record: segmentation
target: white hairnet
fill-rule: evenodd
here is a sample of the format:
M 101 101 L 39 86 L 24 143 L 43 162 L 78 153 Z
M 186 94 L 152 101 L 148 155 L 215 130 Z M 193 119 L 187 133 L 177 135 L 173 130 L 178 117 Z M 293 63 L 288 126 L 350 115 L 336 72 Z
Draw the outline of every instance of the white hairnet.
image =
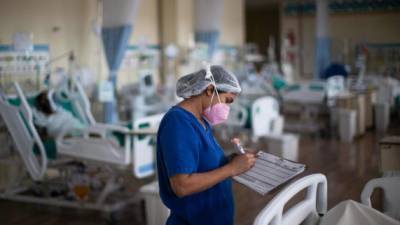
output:
M 241 88 L 237 79 L 233 74 L 227 71 L 223 67 L 216 65 L 214 65 L 209 68 L 214 79 L 207 76 L 206 69 L 202 69 L 196 72 L 186 75 L 182 77 L 177 81 L 176 90 L 178 96 L 186 99 L 192 96 L 198 95 L 202 93 L 210 84 L 213 84 L 213 79 L 215 82 L 216 90 L 220 91 L 234 93 L 241 93 Z

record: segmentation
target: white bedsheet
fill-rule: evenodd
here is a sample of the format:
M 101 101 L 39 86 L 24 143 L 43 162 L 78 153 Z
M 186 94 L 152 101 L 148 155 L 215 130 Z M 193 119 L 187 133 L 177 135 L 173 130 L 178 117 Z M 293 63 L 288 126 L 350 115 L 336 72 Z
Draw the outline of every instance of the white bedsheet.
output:
M 322 218 L 320 225 L 381 225 L 400 225 L 400 221 L 398 221 L 372 208 L 367 206 L 351 200 L 347 200 L 340 203 L 333 208 L 329 210 L 327 214 Z

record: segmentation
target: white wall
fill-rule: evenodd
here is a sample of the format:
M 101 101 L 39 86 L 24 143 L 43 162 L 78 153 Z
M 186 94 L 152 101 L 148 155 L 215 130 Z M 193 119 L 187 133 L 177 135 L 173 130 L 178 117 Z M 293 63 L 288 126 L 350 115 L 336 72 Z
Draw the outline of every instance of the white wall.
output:
M 224 8 L 222 28 L 220 39 L 221 44 L 226 45 L 243 46 L 245 38 L 245 7 L 244 0 L 224 0 Z
M 95 0 L 0 0 L 0 44 L 11 44 L 11 37 L 16 32 L 33 32 L 35 44 L 49 44 L 51 57 L 56 57 L 68 51 L 73 50 L 79 63 L 90 68 L 95 74 L 97 79 L 106 79 L 108 71 L 100 37 L 96 36 L 92 29 L 92 23 L 96 21 L 99 1 Z M 193 0 L 165 0 L 167 8 L 176 7 L 170 14 L 175 18 L 163 24 L 164 30 L 175 29 L 173 34 L 166 34 L 166 40 L 174 41 L 183 47 L 187 47 L 191 38 L 193 38 Z M 148 45 L 160 45 L 158 0 L 142 0 L 139 9 L 134 26 L 133 34 L 130 41 L 130 45 L 136 45 L 141 39 L 145 39 Z M 244 41 L 244 0 L 224 0 L 224 13 L 222 29 L 220 39 L 222 45 L 242 45 Z M 136 71 L 132 69 L 123 69 L 118 76 L 118 87 L 136 80 Z M 67 59 L 53 63 L 53 67 L 68 67 Z
M 363 13 L 351 14 L 345 13 L 332 15 L 330 19 L 331 36 L 333 41 L 332 58 L 338 55 L 334 53 L 342 52 L 343 42 L 344 40 L 348 40 L 352 46 L 360 42 L 377 43 L 400 43 L 400 31 L 399 27 L 400 21 L 400 12 L 389 12 L 387 13 Z M 298 71 L 302 76 L 311 77 L 314 69 L 315 39 L 315 20 L 313 16 L 304 16 L 300 19 L 294 16 L 287 17 L 283 16 L 282 19 L 282 27 L 281 32 L 282 36 L 291 29 L 295 32 L 299 47 L 303 51 L 299 51 L 299 64 L 303 61 L 303 71 Z M 302 34 L 300 37 L 300 29 Z
M 11 44 L 11 37 L 16 32 L 32 32 L 34 36 L 34 43 L 39 44 L 48 44 L 50 48 L 50 53 L 53 58 L 70 50 L 74 51 L 76 55 L 78 63 L 87 66 L 93 70 L 99 79 L 107 77 L 107 69 L 102 47 L 101 39 L 95 35 L 92 29 L 92 24 L 95 19 L 98 8 L 98 0 L 2 0 L 0 3 L 0 44 Z M 145 38 L 148 44 L 159 44 L 157 8 L 157 0 L 142 0 L 140 6 L 130 43 L 131 45 L 137 44 L 140 38 Z M 119 78 L 123 83 L 132 73 L 128 71 L 122 71 Z M 67 59 L 56 62 L 53 66 L 67 67 Z M 60 29 L 57 32 L 52 30 L 56 27 Z
M 6 1 L 4 0 L 0 2 L 0 44 L 11 44 L 11 37 L 16 32 L 32 32 L 34 36 L 34 43 L 41 44 L 49 44 L 52 56 L 57 56 L 72 49 L 76 54 L 79 60 L 85 60 L 81 58 L 86 47 L 83 44 L 89 32 L 83 31 L 89 22 L 85 12 L 86 6 L 85 1 L 77 0 L 12 0 Z M 57 63 L 59 65 L 67 66 L 66 61 Z M 54 31 L 53 28 L 59 28 L 59 31 Z
M 164 0 L 165 3 L 163 7 L 164 18 L 163 19 L 163 26 L 168 26 L 163 29 L 167 31 L 164 35 L 165 43 L 175 42 L 182 47 L 188 47 L 190 40 L 194 38 L 194 23 L 193 19 L 194 5 L 193 0 Z M 244 0 L 224 0 L 224 7 L 220 38 L 220 44 L 225 45 L 229 45 L 242 46 L 244 43 L 244 38 L 245 34 L 244 29 L 245 24 L 244 19 L 244 10 L 245 12 Z

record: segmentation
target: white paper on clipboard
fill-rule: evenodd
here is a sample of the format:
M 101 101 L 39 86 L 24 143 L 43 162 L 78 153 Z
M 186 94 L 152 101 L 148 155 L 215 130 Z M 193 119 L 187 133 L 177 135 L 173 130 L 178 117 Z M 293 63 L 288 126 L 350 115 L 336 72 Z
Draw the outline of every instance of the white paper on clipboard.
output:
M 306 167 L 305 165 L 287 160 L 265 152 L 261 151 L 257 153 L 257 158 L 254 167 L 244 173 L 237 176 L 233 177 L 233 179 L 242 184 L 257 192 L 262 195 L 264 195 L 273 189 L 289 180 L 304 171 Z

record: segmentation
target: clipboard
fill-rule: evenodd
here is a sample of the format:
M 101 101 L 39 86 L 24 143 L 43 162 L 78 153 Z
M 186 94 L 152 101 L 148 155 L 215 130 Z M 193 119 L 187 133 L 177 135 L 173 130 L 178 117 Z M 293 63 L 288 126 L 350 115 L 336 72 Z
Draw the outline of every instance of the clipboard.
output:
M 265 152 L 261 151 L 257 153 L 257 157 L 255 165 L 249 170 L 237 176 L 232 177 L 234 180 L 244 185 L 262 195 L 264 195 L 293 178 L 306 170 L 306 165 L 288 160 Z

